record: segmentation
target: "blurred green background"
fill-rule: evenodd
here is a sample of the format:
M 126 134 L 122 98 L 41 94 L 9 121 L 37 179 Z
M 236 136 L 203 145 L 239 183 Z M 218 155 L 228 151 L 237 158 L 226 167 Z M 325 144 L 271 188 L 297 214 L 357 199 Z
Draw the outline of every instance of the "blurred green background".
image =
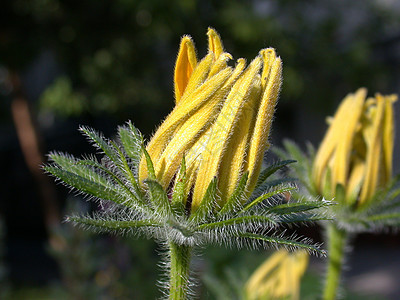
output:
M 181 35 L 191 34 L 198 48 L 198 57 L 204 56 L 207 50 L 206 28 L 211 25 L 220 33 L 226 49 L 236 58 L 243 57 L 250 61 L 263 47 L 274 47 L 284 62 L 284 79 L 272 136 L 273 143 L 278 146 L 283 137 L 293 138 L 303 146 L 308 139 L 317 145 L 325 129 L 324 117 L 333 113 L 338 103 L 346 94 L 364 85 L 372 93 L 400 93 L 400 2 L 393 0 L 316 1 L 312 0 L 251 1 L 135 0 L 96 1 L 92 0 L 3 0 L 0 9 L 0 131 L 1 186 L 0 207 L 1 231 L 0 270 L 0 298 L 19 299 L 152 299 L 160 295 L 154 285 L 159 280 L 157 263 L 160 250 L 152 242 L 105 236 L 94 236 L 65 224 L 59 225 L 66 213 L 72 210 L 90 212 L 97 208 L 61 186 L 56 186 L 38 167 L 46 160 L 45 154 L 52 150 L 66 151 L 77 155 L 94 152 L 77 132 L 79 124 L 91 126 L 110 136 L 115 133 L 116 126 L 130 120 L 149 138 L 156 127 L 173 107 L 173 69 Z M 219 278 L 227 284 L 244 277 L 267 255 L 211 249 L 198 262 L 199 278 Z M 383 236 L 376 241 L 395 247 L 399 246 L 398 236 Z M 202 286 L 204 299 L 218 298 L 210 284 Z M 316 228 L 308 228 L 303 232 L 319 240 Z M 239 275 L 227 276 L 230 265 L 235 265 Z M 396 156 L 394 169 L 399 171 L 399 160 Z

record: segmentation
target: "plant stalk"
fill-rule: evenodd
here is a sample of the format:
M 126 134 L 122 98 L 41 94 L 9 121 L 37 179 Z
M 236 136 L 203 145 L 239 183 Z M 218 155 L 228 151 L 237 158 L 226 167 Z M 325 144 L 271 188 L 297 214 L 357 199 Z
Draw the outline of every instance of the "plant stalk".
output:
M 339 287 L 342 270 L 345 256 L 345 249 L 348 237 L 347 233 L 343 230 L 338 228 L 336 224 L 332 223 L 326 227 L 326 231 L 327 241 L 329 249 L 328 256 L 328 261 L 326 279 L 322 299 L 327 300 L 333 300 L 337 299 L 337 295 Z
M 170 242 L 169 245 L 170 250 L 169 254 L 170 258 L 170 275 L 169 298 L 171 300 L 183 300 L 187 299 L 189 287 L 189 280 L 190 266 L 192 247 L 177 244 L 173 242 Z

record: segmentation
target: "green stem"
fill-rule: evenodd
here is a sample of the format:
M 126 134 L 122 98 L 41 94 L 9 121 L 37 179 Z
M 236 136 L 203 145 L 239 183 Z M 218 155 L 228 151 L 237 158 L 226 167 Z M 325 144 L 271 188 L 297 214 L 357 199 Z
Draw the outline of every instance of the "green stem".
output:
M 192 248 L 188 246 L 178 245 L 173 242 L 169 242 L 170 253 L 169 251 L 170 259 L 170 280 L 169 295 L 169 299 L 178 300 L 183 300 L 187 299 L 189 282 L 190 263 L 191 257 Z
M 333 300 L 337 298 L 337 294 L 339 286 L 341 274 L 345 256 L 345 249 L 348 236 L 344 230 L 338 228 L 336 224 L 332 223 L 326 227 L 327 240 L 329 249 L 328 256 L 328 264 L 327 269 L 326 280 L 323 293 L 323 300 Z

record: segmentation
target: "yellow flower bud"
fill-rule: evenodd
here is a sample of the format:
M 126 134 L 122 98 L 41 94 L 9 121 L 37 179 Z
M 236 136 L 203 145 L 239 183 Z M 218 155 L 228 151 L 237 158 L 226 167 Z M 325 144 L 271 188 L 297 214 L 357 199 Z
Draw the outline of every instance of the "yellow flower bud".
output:
M 270 256 L 250 277 L 245 286 L 246 299 L 251 300 L 274 299 L 290 299 L 295 300 L 300 298 L 300 281 L 307 268 L 309 257 L 306 251 L 302 250 L 290 254 L 287 250 L 281 249 Z
M 397 95 L 383 96 L 377 93 L 375 97 L 366 99 L 367 89 L 361 88 L 354 94 L 349 94 L 341 103 L 334 117 L 330 121 L 330 125 L 316 155 L 313 167 L 313 180 L 317 192 L 327 198 L 337 197 L 338 188 L 343 191 L 342 196 L 337 201 L 358 207 L 368 204 L 375 194 L 378 188 L 385 188 L 392 176 L 392 163 L 394 136 L 394 127 L 393 104 L 397 100 Z
M 209 28 L 208 33 L 209 48 L 208 54 L 198 63 L 192 40 L 187 35 L 182 38 L 175 69 L 175 88 L 176 106 L 156 132 L 146 148 L 153 162 L 157 179 L 165 189 L 171 188 L 183 157 L 185 157 L 187 177 L 186 195 L 189 202 L 185 205 L 193 210 L 199 206 L 212 179 L 218 177 L 219 202 L 221 208 L 232 193 L 241 177 L 245 172 L 249 173 L 246 189 L 248 195 L 252 192 L 259 174 L 264 153 L 268 145 L 268 138 L 274 110 L 281 83 L 281 60 L 271 48 L 262 50 L 246 69 L 245 59 L 239 59 L 234 67 L 229 66 L 228 61 L 233 57 L 224 50 L 221 39 L 215 30 Z M 139 168 L 139 178 L 142 183 L 148 176 L 146 162 L 142 159 Z

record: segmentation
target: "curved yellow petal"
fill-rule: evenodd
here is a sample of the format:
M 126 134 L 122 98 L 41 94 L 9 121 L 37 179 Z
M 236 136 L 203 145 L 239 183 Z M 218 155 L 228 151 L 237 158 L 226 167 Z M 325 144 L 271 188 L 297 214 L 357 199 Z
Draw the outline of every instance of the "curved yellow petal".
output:
M 336 145 L 334 163 L 333 163 L 331 176 L 333 190 L 335 190 L 337 184 L 341 184 L 346 187 L 346 183 L 350 165 L 350 158 L 353 146 L 353 141 L 357 128 L 359 124 L 361 115 L 363 111 L 365 96 L 366 98 L 366 89 L 359 89 L 354 95 L 353 97 L 349 98 L 347 104 L 341 112 L 340 118 L 334 120 L 334 124 L 332 124 L 337 132 L 338 136 L 340 133 L 340 138 L 336 139 Z
M 382 143 L 383 137 L 383 131 L 382 133 L 383 126 L 385 107 L 385 103 L 384 98 L 378 95 L 376 99 L 376 107 L 370 108 L 371 121 L 371 125 L 365 131 L 365 139 L 367 146 L 366 166 L 366 170 L 364 182 L 361 191 L 359 202 L 360 205 L 364 205 L 374 194 L 378 183 L 379 175 L 379 166 L 381 163 Z
M 321 193 L 323 189 L 323 178 L 329 163 L 335 153 L 335 151 L 342 138 L 342 136 L 346 130 L 346 126 L 349 116 L 352 122 L 352 128 L 349 136 L 353 135 L 355 130 L 354 128 L 359 120 L 363 106 L 363 102 L 366 96 L 367 90 L 361 87 L 355 94 L 350 94 L 344 98 L 342 102 L 339 106 L 323 139 L 314 160 L 312 177 L 317 191 Z M 335 162 L 333 161 L 332 167 L 335 168 L 335 176 L 331 173 L 332 183 L 332 190 L 334 191 L 339 179 L 342 180 L 346 168 L 341 169 L 337 166 L 335 167 Z M 343 156 L 343 150 L 348 149 L 348 137 L 345 143 L 342 144 L 342 149 L 340 150 L 338 155 L 342 161 L 346 161 L 346 155 Z M 351 116 L 348 115 L 353 113 L 352 109 L 356 109 L 355 115 Z
M 267 49 L 260 52 L 263 58 L 263 68 L 261 81 L 263 86 L 263 92 L 258 109 L 255 126 L 254 129 L 249 146 L 249 152 L 247 161 L 249 173 L 249 178 L 247 184 L 248 193 L 251 193 L 253 190 L 259 175 L 265 150 L 268 148 L 268 139 L 277 100 L 281 85 L 282 69 L 282 63 L 280 58 L 276 56 L 274 49 Z
M 192 39 L 188 36 L 183 36 L 181 40 L 180 47 L 178 55 L 175 66 L 174 78 L 175 96 L 175 102 L 178 103 L 185 90 L 191 76 L 197 64 L 196 51 Z
M 229 141 L 226 147 L 230 150 L 225 153 L 217 174 L 231 174 L 219 182 L 219 186 L 218 184 L 220 195 L 220 202 L 224 203 L 234 191 L 244 171 L 244 167 L 247 166 L 247 156 L 249 144 L 251 142 L 253 129 L 254 129 L 256 113 L 258 109 L 261 92 L 261 83 L 260 76 L 256 76 L 252 84 L 249 99 L 245 104 L 237 122 L 236 129 L 229 139 Z
M 201 160 L 193 194 L 192 206 L 195 210 L 200 203 L 204 195 L 209 184 L 214 176 L 218 176 L 217 171 L 226 150 L 226 146 L 230 137 L 234 131 L 239 116 L 240 116 L 243 106 L 248 99 L 249 93 L 253 79 L 261 67 L 261 58 L 257 57 L 252 62 L 242 76 L 233 86 L 215 122 L 211 128 L 212 133 L 209 141 L 206 147 L 210 150 L 204 152 L 199 159 Z M 224 178 L 220 178 L 220 180 L 225 180 Z
M 207 31 L 208 39 L 208 51 L 214 53 L 215 57 L 216 60 L 223 52 L 224 51 L 222 42 L 220 37 L 218 33 L 212 28 L 208 28 L 208 33 Z
M 394 140 L 395 130 L 394 121 L 393 102 L 397 101 L 397 95 L 384 96 L 385 106 L 385 111 L 383 129 L 383 162 L 384 170 L 382 176 L 383 176 L 381 184 L 384 184 L 390 181 L 392 174 L 392 164 L 393 156 Z

